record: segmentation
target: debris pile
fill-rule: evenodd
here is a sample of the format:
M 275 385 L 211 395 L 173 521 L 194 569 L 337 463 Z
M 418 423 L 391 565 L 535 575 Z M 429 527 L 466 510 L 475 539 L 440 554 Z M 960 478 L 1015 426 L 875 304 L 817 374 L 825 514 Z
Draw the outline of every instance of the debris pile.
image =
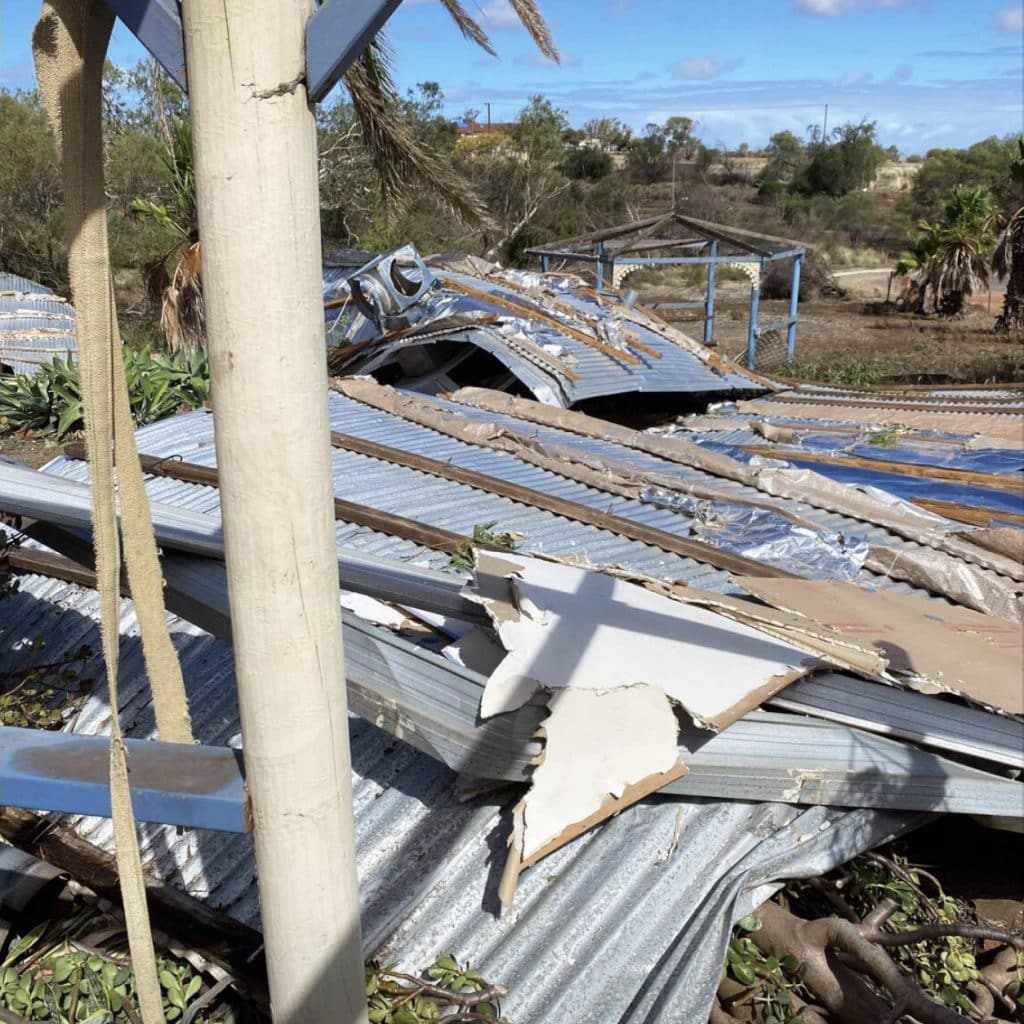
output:
M 875 427 L 792 416 L 789 385 L 774 382 L 752 410 L 742 402 L 648 432 L 505 392 L 471 387 L 433 395 L 444 376 L 418 391 L 352 375 L 331 382 L 329 409 L 366 952 L 408 970 L 451 952 L 507 986 L 509 1019 L 560 1021 L 571 1008 L 581 1019 L 624 1019 L 630 1006 L 656 1016 L 666 999 L 687 1019 L 707 1018 L 732 926 L 789 877 L 819 874 L 945 811 L 1019 830 L 1024 813 L 1023 570 L 1014 505 L 1020 491 L 1020 450 L 886 421 L 887 444 L 872 443 Z M 140 817 L 165 823 L 147 829 L 142 856 L 154 880 L 184 888 L 250 927 L 259 923 L 234 688 L 213 416 L 200 409 L 139 429 L 137 440 L 197 737 L 202 737 L 202 771 L 188 781 L 166 771 L 151 743 L 153 717 L 128 594 L 123 604 L 122 698 Z M 7 558 L 20 586 L 5 600 L 2 657 L 18 670 L 72 656 L 81 679 L 101 672 L 99 655 L 81 652 L 98 616 L 89 560 L 90 505 L 85 451 L 73 445 L 40 472 L 0 463 L 0 512 L 22 517 L 23 541 Z M 31 808 L 55 775 L 70 776 L 65 828 L 79 840 L 109 850 L 112 838 L 94 768 L 111 718 L 101 688 L 86 689 L 74 709 L 55 718 L 79 759 L 41 733 L 6 744 L 6 803 Z M 466 293 L 427 282 L 435 269 L 409 253 L 366 272 L 345 292 L 358 317 L 396 332 L 419 329 L 416 311 Z M 932 491 L 883 487 L 896 465 L 913 481 L 961 488 L 959 508 L 992 509 L 993 515 L 942 516 Z M 989 420 L 1019 419 L 1016 393 L 972 396 Z M 843 395 L 850 408 L 902 409 L 906 398 Z M 602 951 L 608 942 L 630 951 L 609 982 Z M 538 965 L 561 949 L 580 984 Z M 489 275 L 478 289 L 502 289 Z

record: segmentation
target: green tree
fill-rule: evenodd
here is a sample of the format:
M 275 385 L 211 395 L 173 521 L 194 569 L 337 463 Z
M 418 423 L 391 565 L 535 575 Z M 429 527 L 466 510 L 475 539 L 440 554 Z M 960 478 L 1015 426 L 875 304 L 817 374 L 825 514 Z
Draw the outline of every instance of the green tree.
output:
M 833 141 L 812 142 L 809 148 L 809 160 L 792 182 L 794 189 L 808 194 L 823 194 L 835 197 L 842 196 L 854 190 L 869 187 L 885 157 L 885 152 L 876 142 L 876 122 L 863 121 L 858 124 L 849 123 L 836 128 L 832 134 Z
M 627 163 L 632 176 L 646 184 L 652 184 L 664 179 L 669 170 L 671 158 L 665 131 L 660 125 L 650 123 L 646 125 L 642 136 L 634 138 L 629 146 Z
M 497 234 L 487 238 L 486 256 L 493 259 L 501 255 L 512 259 L 533 241 L 531 231 L 548 205 L 568 190 L 570 183 L 562 170 L 565 153 L 563 134 L 568 125 L 565 112 L 555 107 L 543 96 L 535 95 L 521 111 L 509 130 L 510 145 L 493 149 L 484 160 L 467 161 L 465 166 L 485 198 L 498 228 Z
M 936 222 L 921 222 L 921 232 L 913 241 L 913 249 L 902 256 L 897 266 L 897 273 L 912 275 L 917 292 L 914 303 L 917 311 L 923 311 L 930 291 L 934 308 L 944 316 L 961 315 L 968 297 L 987 286 L 989 278 L 989 262 L 993 245 L 993 197 L 988 189 L 981 187 L 956 189 L 944 208 L 942 219 Z
M 907 202 L 912 219 L 934 220 L 941 216 L 944 205 L 957 187 L 982 186 L 994 191 L 1004 187 L 1011 178 L 1011 167 L 1017 154 L 1017 140 L 1015 136 L 1000 138 L 993 136 L 980 141 L 965 149 L 934 149 L 929 151 L 921 162 Z
M 992 270 L 1000 280 L 1006 279 L 1007 284 L 1003 307 L 996 324 L 997 330 L 1024 331 L 1024 136 L 1017 139 L 1018 153 L 1011 166 L 1010 184 L 1004 188 L 1008 199 L 1007 210 L 997 219 L 997 225 L 1001 230 L 994 249 L 992 259 Z
M 67 288 L 67 262 L 63 236 L 63 209 L 61 181 L 54 142 L 37 94 L 0 92 L 0 268 L 38 281 L 63 293 Z
M 666 149 L 670 154 L 677 153 L 684 159 L 693 159 L 696 155 L 701 144 L 695 133 L 696 123 L 693 119 L 683 116 L 670 116 L 664 123 L 663 130 L 666 140 Z
M 563 164 L 563 172 L 569 177 L 577 180 L 581 179 L 598 180 L 609 175 L 612 170 L 612 158 L 607 152 L 588 146 L 584 146 L 570 151 L 567 155 Z

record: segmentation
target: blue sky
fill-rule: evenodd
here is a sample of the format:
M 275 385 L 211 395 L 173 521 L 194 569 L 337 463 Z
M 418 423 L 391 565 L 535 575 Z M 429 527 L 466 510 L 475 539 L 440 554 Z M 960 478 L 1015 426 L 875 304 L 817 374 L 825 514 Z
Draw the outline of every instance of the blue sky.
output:
M 495 60 L 461 37 L 437 0 L 405 0 L 388 26 L 399 84 L 404 88 L 429 78 L 444 87 L 448 115 L 459 116 L 468 106 L 482 110 L 489 101 L 494 120 L 510 120 L 533 93 L 542 93 L 567 111 L 573 125 L 600 115 L 617 116 L 635 128 L 681 113 L 699 121 L 698 133 L 707 143 L 762 145 L 773 131 L 787 128 L 802 135 L 809 123 L 820 123 L 828 103 L 830 125 L 866 117 L 878 122 L 880 139 L 907 154 L 945 145 L 965 145 L 989 135 L 1024 129 L 1024 8 L 1021 0 L 597 0 L 540 0 L 563 58 L 560 66 L 545 62 L 517 22 L 506 0 L 463 0 L 485 26 L 500 56 Z M 0 0 L 0 87 L 17 88 L 33 84 L 28 43 L 38 5 L 33 0 Z M 117 63 L 132 63 L 143 55 L 130 34 L 118 24 L 110 52 Z

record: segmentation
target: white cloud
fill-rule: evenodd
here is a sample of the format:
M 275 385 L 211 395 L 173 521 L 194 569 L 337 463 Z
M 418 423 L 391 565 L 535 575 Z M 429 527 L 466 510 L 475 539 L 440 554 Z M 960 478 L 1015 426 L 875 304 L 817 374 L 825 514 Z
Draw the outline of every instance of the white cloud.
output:
M 507 0 L 489 0 L 480 10 L 479 20 L 487 29 L 511 29 L 521 24 L 515 12 Z
M 816 17 L 834 17 L 845 13 L 852 5 L 851 0 L 795 0 L 795 7 L 799 12 Z
M 893 71 L 888 80 L 891 83 L 900 83 L 910 81 L 913 75 L 913 69 L 909 64 L 904 64 L 899 66 Z
M 852 73 L 844 76 L 838 80 L 837 84 L 839 88 L 848 88 L 863 84 L 869 81 L 874 77 L 872 73 L 867 71 L 859 71 L 861 72 Z
M 1024 33 L 1024 3 L 1013 3 L 1000 10 L 996 16 L 996 25 L 1000 31 L 1008 33 Z
M 734 59 L 721 63 L 714 58 L 707 57 L 703 58 L 691 58 L 683 60 L 673 71 L 674 77 L 685 80 L 698 81 L 704 81 L 717 78 L 741 66 L 742 61 Z

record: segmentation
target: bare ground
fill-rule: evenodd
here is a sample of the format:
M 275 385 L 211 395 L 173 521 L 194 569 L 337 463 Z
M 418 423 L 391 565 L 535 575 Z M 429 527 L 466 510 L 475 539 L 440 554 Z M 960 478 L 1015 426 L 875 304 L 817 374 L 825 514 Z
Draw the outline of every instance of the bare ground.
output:
M 813 376 L 816 367 L 837 361 L 870 364 L 883 379 L 911 383 L 983 383 L 1024 381 L 1024 336 L 994 332 L 993 325 L 1003 297 L 993 290 L 990 314 L 987 294 L 976 298 L 963 317 L 954 320 L 896 312 L 885 300 L 886 275 L 864 275 L 862 286 L 851 290 L 845 298 L 820 298 L 800 303 L 795 359 L 801 370 Z M 739 282 L 723 282 L 716 299 L 715 339 L 721 352 L 742 361 L 746 357 L 749 287 Z M 763 338 L 757 368 L 781 371 L 785 339 L 768 335 Z M 642 291 L 641 302 L 683 300 L 697 298 L 696 288 L 677 289 L 660 286 Z M 700 338 L 703 324 L 691 311 L 663 311 L 661 315 Z M 784 319 L 788 313 L 788 301 L 762 300 L 760 312 L 761 324 Z M 841 280 L 845 289 L 851 279 Z

